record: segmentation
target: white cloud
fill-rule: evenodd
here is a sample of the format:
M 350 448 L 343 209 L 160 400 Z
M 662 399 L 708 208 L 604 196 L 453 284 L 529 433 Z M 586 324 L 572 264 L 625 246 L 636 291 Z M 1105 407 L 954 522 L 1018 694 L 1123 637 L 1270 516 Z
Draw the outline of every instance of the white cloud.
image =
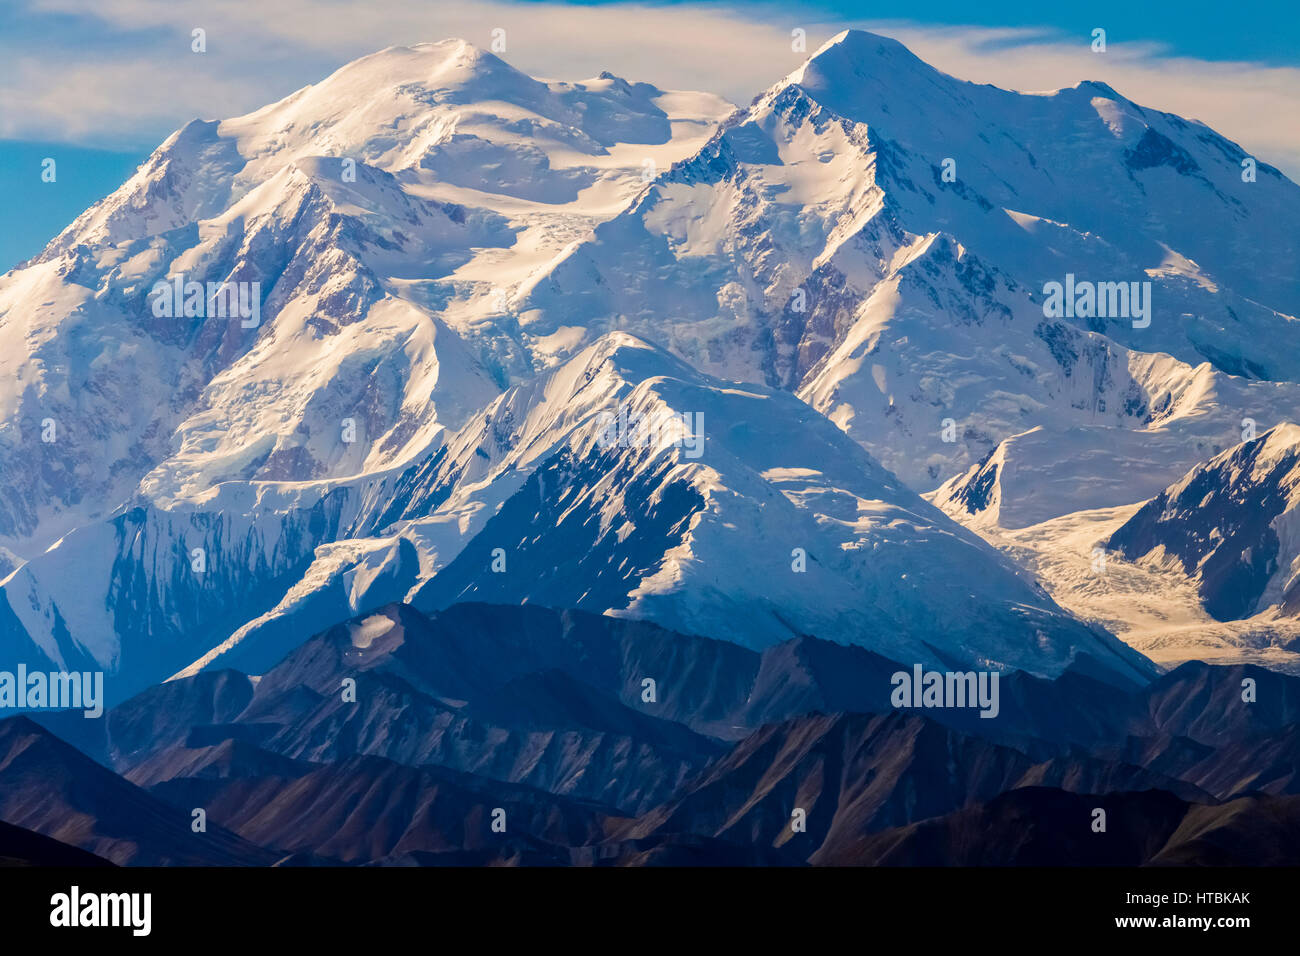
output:
M 89 145 L 147 145 L 194 116 L 218 118 L 252 110 L 320 78 L 349 60 L 389 45 L 459 36 L 486 47 L 496 26 L 507 29 L 507 61 L 536 76 L 579 80 L 605 69 L 667 88 L 710 90 L 744 103 L 798 65 L 802 57 L 790 49 L 790 29 L 806 28 L 810 49 L 845 26 L 857 26 L 898 37 L 925 60 L 956 76 L 1015 89 L 1046 90 L 1072 85 L 1081 79 L 1100 79 L 1141 104 L 1199 120 L 1300 179 L 1300 69 L 1173 57 L 1157 46 L 1112 43 L 1105 54 L 1092 54 L 1086 36 L 1073 43 L 1045 31 L 927 26 L 895 21 L 825 22 L 797 8 L 747 5 L 744 10 L 698 5 L 659 6 L 630 3 L 590 6 L 469 0 L 448 6 L 420 0 L 396 0 L 377 11 L 366 0 L 225 0 L 219 6 L 197 0 L 100 0 L 88 15 L 83 0 L 29 0 L 28 17 L 56 14 L 95 18 L 100 42 L 62 40 L 55 30 L 12 34 L 0 47 L 11 68 L 0 84 L 0 96 L 9 106 L 0 118 L 0 137 L 66 140 Z M 208 53 L 190 53 L 190 31 L 196 26 L 207 30 Z

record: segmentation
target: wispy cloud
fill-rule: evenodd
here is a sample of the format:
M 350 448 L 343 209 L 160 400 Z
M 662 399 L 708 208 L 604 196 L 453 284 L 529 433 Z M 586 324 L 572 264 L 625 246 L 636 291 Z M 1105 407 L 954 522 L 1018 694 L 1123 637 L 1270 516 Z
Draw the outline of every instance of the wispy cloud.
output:
M 316 80 L 357 56 L 388 46 L 458 36 L 488 47 L 495 27 L 507 30 L 506 59 L 527 72 L 548 77 L 580 80 L 606 69 L 667 88 L 711 90 L 743 103 L 797 66 L 803 57 L 791 50 L 790 30 L 805 28 L 810 49 L 847 25 L 895 36 L 940 69 L 970 80 L 1023 90 L 1051 90 L 1087 79 L 1102 80 L 1141 104 L 1200 120 L 1300 179 L 1300 68 L 1179 58 L 1151 44 L 1112 43 L 1104 54 L 1091 53 L 1088 36 L 1065 37 L 1054 31 L 924 26 L 904 21 L 834 21 L 795 7 L 746 4 L 744 9 L 684 4 L 617 3 L 597 6 L 469 0 L 453 5 L 433 5 L 424 0 L 396 0 L 379 8 L 362 0 L 228 0 L 218 5 L 192 0 L 100 0 L 89 14 L 83 0 L 31 0 L 10 14 L 0 52 L 10 65 L 0 82 L 0 97 L 8 106 L 0 118 L 0 137 L 67 141 L 100 146 L 146 145 L 195 116 L 215 118 L 247 112 Z M 207 53 L 190 52 L 190 32 L 198 26 L 207 32 Z

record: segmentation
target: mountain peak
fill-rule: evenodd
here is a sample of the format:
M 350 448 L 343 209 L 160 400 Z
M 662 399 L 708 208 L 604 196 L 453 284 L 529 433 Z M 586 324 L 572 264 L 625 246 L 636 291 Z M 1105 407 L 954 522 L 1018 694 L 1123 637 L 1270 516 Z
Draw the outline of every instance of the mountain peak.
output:
M 460 38 L 418 43 L 408 46 L 392 46 L 346 64 L 317 86 L 346 94 L 353 92 L 363 96 L 371 96 L 384 89 L 422 88 L 429 91 L 452 90 L 468 87 L 477 92 L 480 84 L 487 83 L 494 88 L 503 81 L 531 88 L 542 85 L 494 54 Z
M 689 370 L 691 368 L 661 347 L 632 333 L 616 329 L 602 335 L 591 344 L 590 349 L 593 361 L 599 362 L 622 355 L 635 355 L 646 353 L 660 355 L 673 365 Z
M 1076 89 L 1093 91 L 1109 99 L 1126 99 L 1108 84 L 1104 82 L 1095 80 L 1084 80 L 1075 85 Z
M 826 42 L 803 64 L 773 90 L 796 86 L 821 104 L 850 119 L 860 119 L 866 105 L 893 101 L 902 87 L 922 90 L 939 79 L 952 80 L 919 58 L 902 43 L 894 39 L 860 30 L 849 29 L 841 32 Z
M 863 30 L 850 28 L 842 31 L 828 40 L 809 59 L 817 59 L 829 53 L 837 51 L 843 55 L 859 58 L 866 56 L 889 55 L 900 52 L 909 56 L 913 56 L 904 44 L 893 38 Z
M 261 153 L 283 143 L 288 135 L 294 142 L 314 139 L 296 130 L 312 130 L 327 136 L 313 148 L 354 148 L 360 145 L 354 134 L 414 121 L 439 104 L 459 105 L 502 100 L 531 105 L 546 97 L 547 86 L 519 71 L 494 54 L 458 38 L 439 41 L 392 46 L 351 61 L 318 82 L 251 113 L 222 122 L 222 132 L 240 137 L 246 153 Z
M 810 90 L 851 92 L 855 83 L 883 68 L 893 70 L 922 68 L 930 72 L 934 69 L 909 50 L 904 44 L 892 38 L 856 29 L 848 29 L 826 41 L 789 79 Z M 849 84 L 847 90 L 836 86 L 842 83 Z
M 519 72 L 493 53 L 483 49 L 461 38 L 450 38 L 440 41 L 417 44 L 411 49 L 421 53 L 434 53 L 440 60 L 444 69 L 463 70 L 473 72 L 494 72 L 503 69 L 512 73 Z

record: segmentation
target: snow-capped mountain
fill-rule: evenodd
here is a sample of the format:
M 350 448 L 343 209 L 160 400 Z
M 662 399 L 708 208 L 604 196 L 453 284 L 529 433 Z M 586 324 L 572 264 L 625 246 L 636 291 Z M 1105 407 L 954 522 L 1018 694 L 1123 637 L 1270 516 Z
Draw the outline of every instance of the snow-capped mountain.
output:
M 607 75 L 582 83 L 541 83 L 460 40 L 377 52 L 257 113 L 223 122 L 194 121 L 168 139 L 125 185 L 76 220 L 31 263 L 0 277 L 0 458 L 5 496 L 0 511 L 0 543 L 27 559 L 85 521 L 104 516 L 136 492 L 167 501 L 203 494 L 219 481 L 250 478 L 303 480 L 361 473 L 408 459 L 434 446 L 443 427 L 460 425 L 510 380 L 532 372 L 532 356 L 564 344 L 530 342 L 506 312 L 504 290 L 524 281 L 640 189 L 647 171 L 681 158 L 703 141 L 731 106 L 709 94 L 677 94 Z M 251 283 L 257 317 L 214 318 L 211 294 L 186 315 L 157 316 L 156 282 Z
M 0 659 L 27 661 L 32 668 L 104 670 L 116 676 L 109 686 L 115 697 L 186 665 L 261 611 L 274 605 L 310 566 L 315 549 L 333 542 L 345 531 L 352 508 L 348 488 L 311 483 L 291 485 L 231 483 L 222 485 L 198 505 L 189 502 L 169 508 L 139 504 L 103 521 L 90 523 L 62 537 L 54 546 L 21 566 L 0 584 Z
M 511 389 L 461 429 L 426 463 L 373 484 L 363 495 L 351 543 L 326 548 L 283 602 L 190 669 L 233 666 L 257 670 L 275 661 L 305 630 L 383 599 L 404 599 L 430 611 L 464 600 L 579 608 L 650 620 L 682 632 L 707 634 L 759 649 L 802 634 L 871 647 L 898 660 L 957 660 L 1054 674 L 1071 664 L 1133 679 L 1143 673 L 1143 664 L 1105 634 L 1078 627 L 998 553 L 916 496 L 834 426 L 784 390 L 712 380 L 675 357 L 625 333 L 612 333 L 548 374 Z
M 928 490 L 982 458 L 1001 440 L 1035 427 L 1144 429 L 1162 416 L 1171 393 L 1185 394 L 1200 365 L 1234 376 L 1294 380 L 1300 369 L 1289 356 L 1300 309 L 1297 236 L 1287 225 L 1300 211 L 1300 189 L 1272 168 L 1242 182 L 1242 150 L 1200 125 L 1142 108 L 1097 83 L 1044 94 L 1019 94 L 960 81 L 925 65 L 895 41 L 851 30 L 830 41 L 802 67 L 729 119 L 701 151 L 664 174 L 622 214 L 602 224 L 518 304 L 532 326 L 545 331 L 580 317 L 588 328 L 615 321 L 718 375 L 788 387 L 847 430 L 916 490 Z M 1149 282 L 1148 319 L 1045 316 L 1044 285 L 1070 275 L 1091 282 Z M 1292 418 L 1298 401 L 1293 392 L 1246 405 L 1262 419 L 1281 401 Z M 945 419 L 953 420 L 957 439 L 943 440 Z M 1198 458 L 1161 474 L 1163 485 Z M 1269 252 L 1267 256 L 1244 255 L 1243 244 Z
M 1166 356 L 1130 352 L 1086 340 L 1087 333 L 1076 333 L 1059 340 L 1081 356 L 1099 356 L 1098 366 L 1097 379 L 1079 383 L 1080 392 L 1092 392 L 1098 411 L 1091 422 L 1070 424 L 1065 416 L 1039 415 L 1043 423 L 999 441 L 985 456 L 926 496 L 960 521 L 974 527 L 1021 528 L 1078 511 L 1127 505 L 1151 497 L 1196 465 L 1253 435 L 1291 419 L 1300 400 L 1300 385 L 1290 382 L 1267 382 L 1226 375 L 1204 362 L 1193 369 Z M 1117 409 L 1106 424 L 1101 408 Z
M 1012 668 L 1054 676 L 1070 665 L 1118 680 L 1143 680 L 1149 666 L 1106 633 L 1074 622 L 1006 558 L 906 488 L 834 425 L 784 390 L 718 381 L 625 332 L 610 334 L 556 369 L 504 393 L 418 466 L 329 486 L 226 483 L 203 507 L 141 508 L 70 535 L 0 585 L 11 614 L 2 622 L 6 651 L 18 654 L 26 634 L 60 667 L 87 657 L 115 674 L 114 695 L 128 693 L 174 672 L 233 666 L 259 673 L 319 626 L 400 598 L 430 610 L 465 600 L 578 608 L 654 621 L 679 632 L 707 634 L 759 649 L 805 634 L 869 647 L 896 660 Z M 192 566 L 195 548 L 204 552 L 202 572 Z
M 1010 561 L 955 521 L 1018 526 L 1084 508 L 1136 503 L 1236 439 L 1246 417 L 1266 426 L 1300 417 L 1298 241 L 1300 189 L 1260 160 L 1255 181 L 1242 180 L 1243 150 L 1199 124 L 1142 108 L 1098 83 L 1039 95 L 961 82 L 924 64 L 893 40 L 849 30 L 741 111 L 710 94 L 666 92 L 607 74 L 579 83 L 538 81 L 460 40 L 387 49 L 244 118 L 192 122 L 169 138 L 123 187 L 78 218 L 34 260 L 0 278 L 0 654 L 115 672 L 117 696 L 169 675 L 229 664 L 258 673 L 311 633 L 395 600 L 434 610 L 465 599 L 587 608 L 762 648 L 801 634 L 872 647 L 896 660 L 1060 673 L 1072 665 L 1118 680 L 1142 680 L 1152 668 L 1099 628 L 1077 622 Z M 1151 283 L 1136 316 L 1051 315 L 1044 285 L 1067 280 Z M 191 303 L 188 281 L 237 285 L 245 311 L 215 316 L 210 287 Z M 663 424 L 649 444 L 606 439 L 626 418 Z
M 1300 609 L 1300 427 L 1287 423 L 1212 458 L 1151 499 L 1109 537 L 1106 545 L 1130 560 L 1174 568 L 1187 576 L 1195 585 L 1205 612 L 1219 621 L 1243 619 L 1270 610 L 1290 618 Z
M 1300 544 L 1293 529 L 1300 472 L 1300 428 L 1288 422 L 1208 458 L 1146 500 L 1124 505 L 1085 509 L 1023 525 L 999 515 L 999 499 L 1006 484 L 1045 482 L 1049 487 L 1033 500 L 1047 502 L 1052 487 L 1043 473 L 1017 474 L 1015 469 L 1036 454 L 1045 462 L 1051 437 L 1032 433 L 1005 441 L 985 463 L 933 496 L 955 517 L 972 526 L 1038 578 L 1058 602 L 1080 618 L 1103 626 L 1160 664 L 1173 664 L 1190 659 L 1229 662 L 1251 661 L 1291 673 L 1300 672 L 1300 625 L 1295 580 Z M 1124 459 L 1140 465 L 1170 446 L 1166 440 Z M 1134 476 L 1133 490 L 1155 479 L 1155 471 Z M 1121 484 L 1116 474 L 1113 487 L 1097 490 L 1114 498 Z M 1064 479 L 1054 487 L 1059 496 L 1072 494 Z M 1031 445 L 1024 453 L 1018 446 L 1023 440 Z

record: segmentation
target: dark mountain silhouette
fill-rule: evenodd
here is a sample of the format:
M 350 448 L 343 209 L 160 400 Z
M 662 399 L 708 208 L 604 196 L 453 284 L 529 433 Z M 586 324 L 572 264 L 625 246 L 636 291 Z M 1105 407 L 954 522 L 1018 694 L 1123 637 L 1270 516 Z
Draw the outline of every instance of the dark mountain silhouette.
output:
M 1127 765 L 1078 755 L 1039 762 L 1019 751 L 968 736 L 914 714 L 892 712 L 887 715 L 806 716 L 760 729 L 688 786 L 682 797 L 629 823 L 618 835 L 642 837 L 657 833 L 697 833 L 741 843 L 775 847 L 812 863 L 832 863 L 854 853 L 854 847 L 870 833 L 945 814 L 1018 787 L 1048 785 L 1081 791 L 1167 787 L 1191 799 L 1210 799 L 1194 786 Z M 793 813 L 803 810 L 802 833 L 793 824 Z
M 0 819 L 90 852 L 118 864 L 153 865 L 265 865 L 274 861 L 274 856 L 219 827 L 209 827 L 205 834 L 191 831 L 191 813 L 163 802 L 104 768 L 24 716 L 0 721 Z
M 158 842 L 157 834 L 135 832 L 115 809 L 128 798 L 159 800 L 173 808 L 186 836 L 190 809 L 204 807 L 213 828 L 261 848 L 259 861 L 287 865 L 799 865 L 889 861 L 880 836 L 938 820 L 962 821 L 1005 796 L 1031 788 L 1077 794 L 1166 793 L 1186 808 L 1298 792 L 1300 679 L 1255 668 L 1185 664 L 1141 689 L 1125 689 L 1072 669 L 1053 681 L 1020 672 L 1001 675 L 998 717 L 983 719 L 975 708 L 893 708 L 891 675 L 911 667 L 860 648 L 802 636 L 760 652 L 635 621 L 531 606 L 456 605 L 431 617 L 400 603 L 351 619 L 297 644 L 281 662 L 255 678 L 227 670 L 202 672 L 152 687 L 91 721 L 78 714 L 42 714 L 39 719 L 103 763 L 99 766 L 45 732 L 42 739 L 114 783 L 89 810 L 90 822 L 129 844 Z M 0 817 L 64 839 L 40 787 L 9 789 Z M 69 841 L 120 862 L 138 862 L 131 850 L 76 834 Z M 510 829 L 484 838 L 484 813 L 506 808 Z M 1188 839 L 1179 859 L 1219 853 L 1215 843 Z M 1147 861 L 1163 846 L 1127 845 L 1120 857 Z M 1015 863 L 1055 852 L 1031 841 Z M 1059 811 L 1044 802 L 1041 827 L 1053 827 Z M 193 847 L 193 860 L 217 861 L 220 851 Z M 1241 699 L 1246 679 L 1255 681 L 1253 703 Z M 1218 834 L 1223 825 L 1212 815 L 1201 829 Z M 791 827 L 794 809 L 805 812 L 801 833 Z M 1040 805 L 1021 801 L 1020 819 Z M 1275 804 L 1283 824 L 1291 805 Z
M 113 867 L 111 862 L 93 854 L 24 828 L 0 822 L 0 867 L 35 866 L 58 867 Z
M 489 854 L 504 852 L 506 842 L 520 836 L 543 849 L 592 843 L 601 839 L 610 809 L 566 799 L 531 788 L 431 767 L 411 767 L 373 756 L 354 756 L 326 765 L 296 765 L 289 774 L 260 774 L 256 771 L 279 758 L 241 746 L 238 758 L 231 759 L 231 742 L 217 747 L 225 773 L 175 778 L 152 788 L 154 794 L 178 806 L 205 806 L 210 818 L 250 841 L 292 854 L 308 853 L 350 865 L 417 853 L 475 852 Z M 493 832 L 493 810 L 505 810 L 505 833 Z
M 1159 731 L 1181 735 L 1210 744 L 1275 730 L 1300 721 L 1300 678 L 1248 664 L 1216 666 L 1194 661 L 1181 665 L 1149 686 L 1143 694 L 1150 725 Z M 1243 681 L 1248 679 L 1255 683 L 1255 701 L 1243 701 Z
M 1300 850 L 1300 797 L 1244 797 L 1219 806 L 1192 805 L 1164 791 L 1092 795 L 1039 787 L 1013 790 L 984 803 L 940 817 L 871 835 L 849 852 L 827 862 L 864 865 L 921 866 L 1103 866 L 1182 865 L 1253 866 L 1293 864 Z M 1092 831 L 1093 812 L 1098 807 L 1106 811 L 1106 832 Z

